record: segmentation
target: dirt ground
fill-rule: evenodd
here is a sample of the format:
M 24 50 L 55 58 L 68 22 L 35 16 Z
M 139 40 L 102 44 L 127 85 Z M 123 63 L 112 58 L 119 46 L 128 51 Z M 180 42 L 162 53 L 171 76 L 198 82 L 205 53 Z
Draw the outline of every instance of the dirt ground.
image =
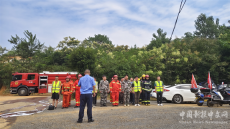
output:
M 230 121 L 229 117 L 215 118 L 215 114 L 212 120 L 209 119 L 209 117 L 203 118 L 194 118 L 195 119 L 187 118 L 185 114 L 184 121 L 180 115 L 182 111 L 186 112 L 191 111 L 194 113 L 197 111 L 205 111 L 209 112 L 213 111 L 214 113 L 219 112 L 223 112 L 227 111 L 230 114 L 229 105 L 225 105 L 221 107 L 217 107 L 209 108 L 206 106 L 199 107 L 195 104 L 180 104 L 164 103 L 164 106 L 157 106 L 156 101 L 151 101 L 152 106 L 146 106 L 142 105 L 139 107 L 132 106 L 128 107 L 125 107 L 121 105 L 118 107 L 112 107 L 110 103 L 107 107 L 99 107 L 93 108 L 93 117 L 96 122 L 90 123 L 87 122 L 87 113 L 85 109 L 85 115 L 82 124 L 77 123 L 79 109 L 73 108 L 73 106 L 66 109 L 61 109 L 61 104 L 56 110 L 52 111 L 46 110 L 42 113 L 37 114 L 28 116 L 23 116 L 22 115 L 23 119 L 18 119 L 9 127 L 13 129 L 28 128 L 40 129 L 41 128 L 51 128 L 60 129 L 65 128 L 70 129 L 74 128 L 81 129 L 90 128 L 88 129 L 103 128 L 115 129 L 120 128 L 136 129 L 143 128 L 176 128 L 174 129 L 183 128 L 181 129 L 194 128 L 227 128 L 229 129 L 230 125 Z M 199 121 L 218 122 L 225 122 L 222 124 L 212 124 L 206 123 L 202 124 L 188 123 L 195 120 Z

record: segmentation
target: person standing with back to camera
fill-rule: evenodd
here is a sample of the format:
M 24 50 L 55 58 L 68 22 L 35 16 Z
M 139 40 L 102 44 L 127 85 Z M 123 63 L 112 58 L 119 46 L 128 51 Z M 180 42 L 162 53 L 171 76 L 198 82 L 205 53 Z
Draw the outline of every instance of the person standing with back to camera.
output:
M 92 117 L 92 91 L 94 91 L 93 94 L 94 97 L 95 95 L 95 86 L 96 84 L 93 77 L 90 76 L 90 70 L 86 69 L 85 72 L 85 76 L 80 79 L 78 83 L 78 85 L 80 88 L 81 95 L 80 96 L 80 104 L 79 117 L 77 123 L 82 123 L 84 114 L 84 110 L 86 103 L 87 105 L 87 110 L 88 122 L 94 122 L 93 118 Z

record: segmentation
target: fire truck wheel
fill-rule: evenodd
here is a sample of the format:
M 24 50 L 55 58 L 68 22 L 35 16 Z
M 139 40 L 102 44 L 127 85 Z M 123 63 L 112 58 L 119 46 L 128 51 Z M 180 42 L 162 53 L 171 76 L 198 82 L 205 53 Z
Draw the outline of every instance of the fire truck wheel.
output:
M 20 96 L 24 96 L 28 95 L 28 90 L 25 88 L 20 88 L 18 91 L 18 95 Z

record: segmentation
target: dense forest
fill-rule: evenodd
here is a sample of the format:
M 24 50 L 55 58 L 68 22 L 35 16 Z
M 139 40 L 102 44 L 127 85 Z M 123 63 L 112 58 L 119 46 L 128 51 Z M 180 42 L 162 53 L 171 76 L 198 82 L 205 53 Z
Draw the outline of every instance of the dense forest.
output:
M 59 71 L 76 71 L 82 74 L 86 68 L 91 69 L 91 75 L 96 77 L 99 81 L 102 75 L 106 75 L 110 79 L 116 73 L 120 78 L 127 74 L 131 77 L 140 76 L 143 74 L 150 74 L 150 79 L 154 81 L 158 75 L 160 75 L 165 84 L 191 83 L 191 74 L 194 73 L 197 82 L 207 81 L 208 71 L 210 71 L 212 80 L 219 85 L 222 81 L 226 82 L 230 82 L 230 30 L 227 26 L 219 24 L 219 18 L 215 19 L 211 16 L 207 16 L 204 14 L 200 14 L 195 21 L 195 32 L 186 32 L 183 37 L 174 39 L 170 41 L 166 32 L 159 28 L 156 33 L 153 33 L 153 37 L 148 45 L 140 48 L 135 46 L 119 45 L 115 46 L 108 36 L 98 34 L 81 41 L 74 37 L 66 37 L 55 47 L 47 46 L 38 39 L 35 34 L 27 30 L 24 33 L 25 37 L 10 36 L 8 42 L 14 45 L 10 51 L 0 46 L 0 88 L 4 85 L 9 87 L 13 72 L 37 72 L 48 71 L 52 72 Z M 19 59 L 15 57 L 21 57 Z

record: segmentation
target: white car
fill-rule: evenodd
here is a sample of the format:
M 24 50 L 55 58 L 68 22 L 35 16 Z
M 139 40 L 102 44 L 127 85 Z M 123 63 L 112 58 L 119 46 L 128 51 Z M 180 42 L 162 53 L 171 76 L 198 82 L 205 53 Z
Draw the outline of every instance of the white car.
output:
M 155 89 L 153 89 L 150 94 L 151 97 L 156 98 L 157 98 L 156 94 Z M 163 87 L 167 88 L 171 86 L 172 85 L 166 85 Z
M 191 85 L 192 84 L 177 84 L 173 86 L 165 86 L 163 94 L 163 99 L 167 101 L 165 102 L 171 102 L 171 101 L 175 103 L 182 103 L 186 101 L 194 101 L 195 99 L 195 94 L 190 91 Z M 198 86 L 199 88 L 202 86 Z

